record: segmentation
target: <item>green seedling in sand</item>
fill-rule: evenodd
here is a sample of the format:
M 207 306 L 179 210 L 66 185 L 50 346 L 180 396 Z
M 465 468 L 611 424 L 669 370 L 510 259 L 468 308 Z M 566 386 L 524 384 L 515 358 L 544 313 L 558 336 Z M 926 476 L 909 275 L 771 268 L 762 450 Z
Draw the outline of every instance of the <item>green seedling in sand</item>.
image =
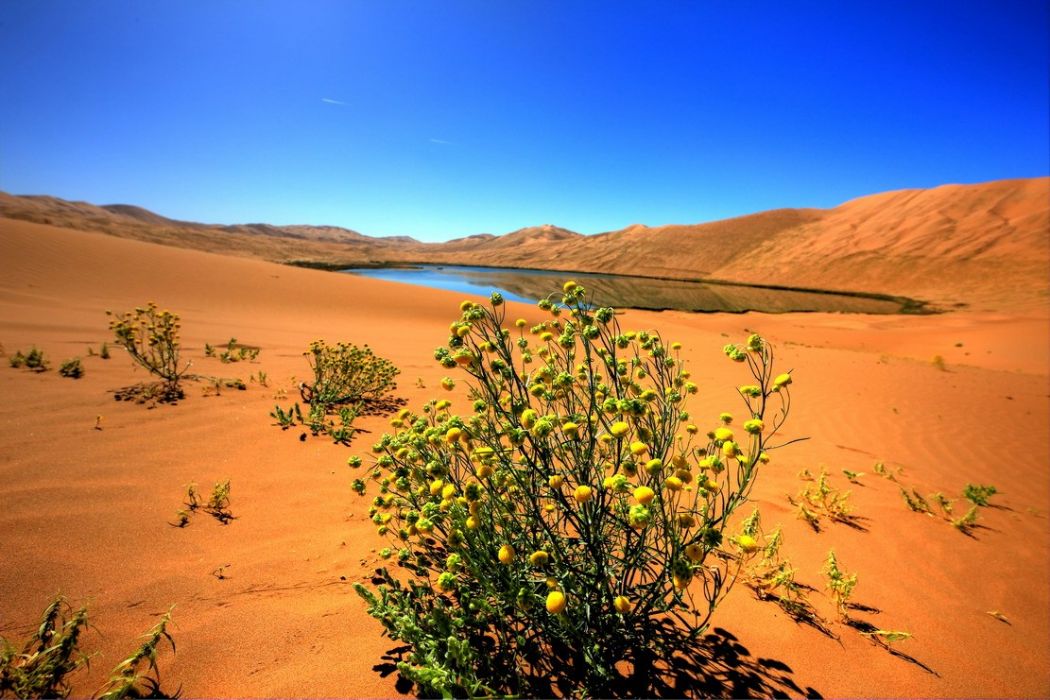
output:
M 767 536 L 754 532 L 755 540 L 766 542 L 760 551 L 761 556 L 742 572 L 741 579 L 744 584 L 751 588 L 759 600 L 773 601 L 792 618 L 810 623 L 824 630 L 823 622 L 807 598 L 803 589 L 795 580 L 795 570 L 787 559 L 782 558 L 780 552 L 784 540 L 779 527 Z M 752 531 L 760 531 L 760 527 L 755 527 Z M 757 508 L 753 515 L 758 513 Z
M 855 484 L 859 484 L 859 478 L 864 476 L 866 473 L 852 471 L 847 469 L 843 469 L 842 472 L 846 477 L 848 481 Z
M 110 325 L 118 344 L 125 349 L 133 360 L 151 374 L 162 380 L 160 401 L 173 401 L 185 397 L 179 382 L 187 372 L 191 363 L 181 364 L 179 334 L 180 324 L 178 315 L 166 310 L 160 310 L 151 302 L 144 307 L 138 307 L 132 311 L 115 314 L 107 312 L 112 318 Z
M 908 508 L 914 512 L 932 515 L 932 510 L 926 499 L 915 489 L 907 490 L 901 486 L 900 491 L 901 496 Z
M 227 343 L 225 349 L 219 356 L 220 361 L 224 363 L 228 363 L 244 361 L 252 361 L 256 359 L 260 353 L 260 348 L 238 344 L 236 338 L 231 337 Z M 214 347 L 211 352 L 214 354 Z
M 841 491 L 831 486 L 826 472 L 823 468 L 815 482 L 802 489 L 794 499 L 788 499 L 796 507 L 798 517 L 815 526 L 821 517 L 825 517 L 834 522 L 839 522 L 848 524 L 855 521 L 856 517 L 852 512 L 852 507 L 849 502 L 851 491 Z
M 74 611 L 63 596 L 58 596 L 45 610 L 34 635 L 20 645 L 0 636 L 0 697 L 12 696 L 18 698 L 67 697 L 71 691 L 68 676 L 87 664 L 90 657 L 79 649 L 80 637 L 88 625 L 88 614 L 86 606 Z
M 945 517 L 952 516 L 954 506 L 953 501 L 944 496 L 942 492 L 935 492 L 929 496 L 929 500 L 935 502 L 940 508 Z
M 963 496 L 972 503 L 977 506 L 988 506 L 990 498 L 998 492 L 994 485 L 977 485 L 968 483 L 965 487 L 963 492 Z
M 161 618 L 156 625 L 143 636 L 143 642 L 134 652 L 115 667 L 105 686 L 99 691 L 98 700 L 123 700 L 131 698 L 150 698 L 173 697 L 161 690 L 161 683 L 157 659 L 159 651 L 164 642 L 169 643 L 174 654 L 175 643 L 167 628 L 171 623 L 172 606 Z
M 100 348 L 99 355 L 100 359 L 106 360 L 110 359 L 111 355 L 109 349 L 108 343 L 103 342 Z
M 12 368 L 25 368 L 35 372 L 43 372 L 49 369 L 49 364 L 42 350 L 33 346 L 28 353 L 24 354 L 20 351 L 16 351 L 14 355 L 9 358 L 9 363 Z
M 860 633 L 870 638 L 883 646 L 887 646 L 899 641 L 910 639 L 912 636 L 910 633 L 902 631 L 896 631 L 877 629 Z
M 231 485 L 229 479 L 222 482 L 217 482 L 214 486 L 208 501 L 202 508 L 203 511 L 213 516 L 223 524 L 228 524 L 234 517 L 229 510 Z
M 84 375 L 84 369 L 79 358 L 73 358 L 62 363 L 59 369 L 59 374 L 64 377 L 78 379 Z
M 269 415 L 276 420 L 276 424 L 284 430 L 294 426 L 299 422 L 301 423 L 303 419 L 299 404 L 295 403 L 287 410 L 282 409 L 279 405 L 275 405 L 274 409 Z
M 978 514 L 978 506 L 973 505 L 964 515 L 958 518 L 949 520 L 952 526 L 964 533 L 968 533 L 977 526 Z
M 840 568 L 835 552 L 831 549 L 821 571 L 827 580 L 826 587 L 830 590 L 839 612 L 843 619 L 848 618 L 848 605 L 857 581 L 857 574 L 847 574 Z

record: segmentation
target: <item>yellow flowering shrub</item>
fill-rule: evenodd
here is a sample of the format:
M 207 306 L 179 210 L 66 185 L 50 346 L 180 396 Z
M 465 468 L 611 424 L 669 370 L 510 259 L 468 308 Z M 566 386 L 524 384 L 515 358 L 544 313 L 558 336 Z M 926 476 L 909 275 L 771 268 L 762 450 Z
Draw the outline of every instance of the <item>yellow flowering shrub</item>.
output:
M 757 335 L 724 349 L 727 356 L 748 366 L 756 391 L 741 393 L 747 420 L 738 432 L 715 420 L 709 433 L 700 432 L 685 407 L 686 396 L 697 391 L 681 361 L 679 344 L 667 345 L 658 332 L 622 330 L 613 309 L 589 306 L 583 288 L 570 281 L 563 291 L 538 303 L 550 318 L 531 329 L 521 322 L 507 324 L 502 298 L 496 293 L 487 307 L 464 301 L 446 344 L 434 353 L 441 366 L 464 373 L 472 405 L 462 414 L 446 400 L 400 413 L 394 428 L 373 446 L 375 461 L 366 478 L 355 481 L 355 490 L 364 493 L 368 479 L 376 491 L 369 512 L 380 533 L 392 542 L 381 554 L 392 559 L 400 569 L 381 568 L 375 588 L 357 585 L 370 613 L 410 649 L 397 668 L 423 692 L 450 695 L 551 694 L 555 687 L 572 694 L 605 695 L 617 684 L 617 663 L 650 651 L 669 623 L 693 640 L 705 630 L 714 609 L 758 547 L 752 537 L 722 539 L 729 517 L 746 499 L 788 413 L 790 382 L 774 383 L 772 347 Z
M 114 333 L 117 344 L 124 348 L 133 360 L 153 375 L 162 380 L 161 389 L 161 400 L 176 400 L 185 397 L 179 381 L 188 371 L 190 363 L 181 364 L 179 332 L 181 325 L 178 315 L 166 310 L 161 310 L 151 301 L 144 307 L 137 307 L 133 311 L 114 314 L 107 311 L 112 317 L 110 328 Z

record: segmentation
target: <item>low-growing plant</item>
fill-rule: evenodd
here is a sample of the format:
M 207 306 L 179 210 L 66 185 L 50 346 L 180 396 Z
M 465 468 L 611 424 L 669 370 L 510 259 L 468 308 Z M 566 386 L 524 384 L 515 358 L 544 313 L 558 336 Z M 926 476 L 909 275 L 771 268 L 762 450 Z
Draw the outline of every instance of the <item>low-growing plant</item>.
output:
M 852 471 L 847 469 L 843 469 L 842 472 L 846 477 L 849 482 L 856 484 L 860 483 L 859 479 L 865 475 L 865 473 Z
M 821 571 L 827 579 L 827 587 L 830 591 L 840 614 L 844 619 L 849 617 L 848 610 L 849 602 L 857 582 L 857 574 L 847 574 L 840 568 L 834 550 L 830 550 Z
M 977 506 L 988 506 L 990 498 L 998 492 L 994 485 L 977 485 L 968 483 L 965 487 L 962 496 Z
M 767 536 L 761 533 L 760 516 L 757 507 L 745 523 L 744 527 L 745 533 L 750 530 L 759 543 L 764 543 L 759 550 L 760 556 L 745 569 L 741 580 L 752 589 L 758 599 L 772 601 L 794 619 L 805 622 L 827 633 L 824 623 L 806 596 L 804 588 L 795 579 L 796 571 L 789 561 L 781 556 L 783 536 L 779 527 Z
M 260 348 L 238 344 L 236 338 L 231 337 L 227 343 L 225 349 L 219 355 L 220 362 L 229 363 L 243 361 L 252 361 L 256 359 L 260 353 Z M 212 353 L 214 356 L 214 348 L 212 348 Z
M 961 532 L 968 534 L 977 526 L 978 514 L 978 505 L 973 505 L 965 514 L 958 518 L 950 520 L 951 525 Z
M 907 507 L 914 512 L 922 513 L 932 515 L 932 510 L 927 500 L 914 488 L 910 490 L 900 487 L 900 493 Z
M 36 372 L 43 372 L 49 370 L 49 363 L 43 351 L 34 346 L 28 352 L 24 354 L 20 351 L 16 351 L 9 359 L 10 366 L 14 368 L 24 368 Z
M 800 490 L 796 498 L 789 498 L 789 502 L 796 507 L 797 516 L 812 525 L 818 525 L 820 518 L 825 517 L 834 522 L 839 522 L 847 524 L 855 524 L 856 518 L 849 500 L 851 495 L 851 491 L 841 491 L 831 486 L 826 470 L 822 468 L 820 473 L 814 482 Z
M 179 381 L 187 372 L 191 363 L 180 364 L 179 317 L 167 310 L 160 310 L 151 302 L 144 307 L 138 307 L 132 311 L 116 314 L 106 312 L 113 317 L 109 326 L 114 333 L 117 343 L 126 350 L 131 358 L 150 373 L 162 380 L 161 400 L 176 400 L 185 397 Z
M 111 356 L 108 344 L 104 341 L 100 347 L 99 357 L 104 360 L 108 360 Z
M 113 670 L 108 681 L 98 693 L 98 700 L 124 700 L 130 698 L 151 698 L 178 697 L 179 693 L 169 694 L 162 691 L 159 669 L 157 662 L 158 653 L 164 641 L 170 644 L 172 652 L 175 653 L 175 643 L 167 628 L 171 623 L 172 606 L 150 630 L 144 635 L 142 644 L 128 657 L 119 663 Z
M 932 366 L 940 371 L 947 371 L 946 363 L 942 355 L 934 355 L 931 360 Z
M 897 482 L 896 475 L 888 470 L 883 462 L 876 462 L 873 468 L 873 472 L 889 480 Z M 898 467 L 898 474 L 901 471 Z
M 223 524 L 228 524 L 234 517 L 229 509 L 230 501 L 231 481 L 228 479 L 214 485 L 208 501 L 202 508 L 203 511 L 211 515 Z
M 89 663 L 90 655 L 81 649 L 81 636 L 89 627 L 87 607 L 74 608 L 60 594 L 48 605 L 34 634 L 21 645 L 0 636 L 0 697 L 29 698 L 67 697 L 71 691 L 70 676 Z M 166 629 L 171 619 L 169 610 L 147 634 L 138 650 L 115 667 L 108 682 L 95 695 L 100 700 L 122 700 L 126 698 L 177 698 L 179 693 L 166 693 L 161 687 L 157 660 L 158 646 L 166 639 L 175 650 L 174 642 Z
M 78 379 L 82 377 L 84 373 L 84 369 L 81 362 L 80 358 L 73 358 L 62 363 L 59 369 L 59 374 L 64 377 Z
M 771 449 L 789 411 L 791 374 L 774 374 L 772 347 L 758 335 L 724 349 L 726 356 L 749 367 L 754 383 L 741 388 L 745 418 L 736 430 L 723 415 L 710 432 L 701 432 L 685 408 L 685 398 L 698 390 L 682 364 L 679 343 L 667 344 L 658 333 L 622 330 L 612 309 L 588 305 L 582 288 L 569 282 L 559 303 L 549 297 L 539 304 L 551 317 L 528 330 L 523 319 L 506 325 L 502 296 L 493 294 L 490 307 L 464 302 L 448 342 L 434 356 L 446 368 L 461 367 L 466 374 L 473 415 L 452 414 L 448 402 L 430 401 L 419 414 L 405 409 L 392 420 L 393 434 L 384 435 L 373 447 L 378 460 L 367 476 L 379 489 L 368 511 L 402 572 L 378 569 L 375 589 L 354 586 L 389 635 L 408 645 L 407 657 L 397 665 L 402 675 L 418 684 L 419 692 L 452 695 L 542 694 L 606 695 L 617 682 L 617 662 L 664 657 L 704 632 L 715 608 L 757 548 L 754 537 L 723 535 L 733 512 L 745 502 Z M 356 479 L 354 490 L 364 492 L 365 479 Z
M 209 343 L 205 343 L 204 348 L 204 355 L 207 357 L 215 357 L 215 347 Z
M 331 346 L 319 340 L 312 343 L 306 354 L 313 374 L 313 382 L 300 384 L 301 399 L 310 406 L 321 406 L 326 413 L 336 406 L 348 404 L 367 404 L 381 401 L 396 388 L 395 378 L 400 372 L 390 361 L 376 356 L 367 345 L 362 348 L 342 342 Z
M 289 409 L 285 410 L 279 405 L 275 405 L 274 410 L 269 414 L 277 422 L 274 424 L 285 430 L 303 421 L 303 417 L 298 403 L 294 403 Z
M 882 645 L 887 646 L 899 641 L 910 639 L 912 636 L 909 632 L 877 629 L 861 633 Z
M 68 676 L 88 663 L 88 655 L 80 651 L 80 637 L 88 626 L 88 614 L 86 606 L 74 610 L 63 596 L 58 596 L 46 608 L 34 635 L 20 645 L 0 636 L 0 697 L 30 698 L 43 697 L 67 697 L 71 691 Z

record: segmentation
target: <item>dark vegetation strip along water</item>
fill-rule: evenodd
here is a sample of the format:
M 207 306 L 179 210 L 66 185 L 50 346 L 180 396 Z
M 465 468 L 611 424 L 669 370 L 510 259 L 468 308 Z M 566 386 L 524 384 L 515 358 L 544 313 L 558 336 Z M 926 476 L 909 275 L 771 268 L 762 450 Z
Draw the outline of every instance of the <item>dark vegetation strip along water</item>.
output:
M 642 276 L 494 267 L 403 263 L 364 265 L 294 261 L 292 265 L 337 271 L 378 279 L 485 296 L 496 290 L 512 301 L 533 302 L 557 290 L 566 279 L 575 279 L 585 286 L 593 303 L 621 308 L 739 313 L 750 311 L 773 313 L 802 312 L 827 312 L 881 314 L 921 314 L 938 313 L 924 302 L 898 296 L 858 292 L 839 292 L 826 290 L 740 283 L 705 279 L 688 280 Z

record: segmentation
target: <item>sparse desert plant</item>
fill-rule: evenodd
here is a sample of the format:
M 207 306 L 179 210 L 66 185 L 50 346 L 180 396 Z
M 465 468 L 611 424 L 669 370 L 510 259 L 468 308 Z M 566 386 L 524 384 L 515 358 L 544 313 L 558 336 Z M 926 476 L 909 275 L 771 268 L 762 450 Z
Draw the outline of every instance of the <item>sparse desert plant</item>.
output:
M 46 608 L 34 635 L 20 645 L 0 636 L 0 697 L 30 698 L 45 697 L 67 697 L 71 691 L 68 676 L 88 664 L 88 655 L 80 650 L 80 638 L 88 625 L 88 614 L 86 606 L 74 610 L 63 596 L 58 596 Z
M 821 572 L 827 579 L 827 587 L 830 591 L 840 614 L 844 619 L 849 617 L 848 610 L 849 602 L 857 582 L 857 574 L 846 574 L 840 567 L 833 549 L 829 551 Z
M 932 366 L 940 371 L 947 371 L 947 369 L 944 358 L 940 355 L 934 355 L 931 361 Z
M 99 356 L 101 359 L 106 360 L 110 359 L 111 355 L 110 353 L 108 344 L 105 342 L 103 342 L 100 347 Z
M 843 469 L 842 472 L 846 477 L 849 482 L 856 484 L 860 484 L 859 479 L 865 475 L 865 473 L 852 471 L 847 469 Z
M 215 357 L 215 347 L 209 343 L 205 343 L 204 348 L 204 355 L 207 357 Z
M 214 485 L 208 501 L 202 508 L 203 511 L 211 515 L 223 524 L 228 524 L 234 517 L 229 509 L 230 501 L 231 481 L 228 479 Z
M 977 485 L 968 483 L 964 488 L 963 497 L 972 503 L 977 506 L 988 506 L 990 497 L 999 492 L 994 485 Z
M 380 401 L 396 388 L 395 378 L 401 372 L 389 361 L 379 357 L 366 345 L 362 348 L 346 343 L 339 343 L 333 346 L 319 340 L 312 343 L 306 354 L 313 374 L 313 382 L 300 384 L 301 399 L 312 406 L 321 406 L 327 414 L 335 406 L 350 404 L 366 404 Z
M 275 424 L 285 430 L 303 421 L 303 417 L 298 403 L 294 403 L 288 410 L 282 409 L 280 405 L 275 405 L 274 409 L 269 415 L 275 419 Z
M 880 645 L 887 646 L 899 641 L 910 639 L 912 636 L 909 632 L 877 629 L 861 633 L 868 637 L 880 644 Z
M 24 368 L 36 372 L 43 372 L 49 369 L 49 364 L 43 351 L 34 346 L 27 353 L 23 354 L 20 350 L 15 352 L 9 359 L 9 363 L 12 368 Z
M 225 349 L 219 355 L 220 362 L 229 363 L 243 361 L 252 361 L 256 359 L 260 352 L 260 348 L 238 344 L 236 338 L 231 337 L 227 343 Z M 214 355 L 214 348 L 212 348 L 212 355 Z
M 797 516 L 813 526 L 818 526 L 820 518 L 825 517 L 834 522 L 853 524 L 858 519 L 853 513 L 853 509 L 849 501 L 851 495 L 851 491 L 842 491 L 831 486 L 826 470 L 822 468 L 820 473 L 814 482 L 800 490 L 796 498 L 789 498 L 789 502 L 796 507 Z
M 978 512 L 978 505 L 973 505 L 965 514 L 958 518 L 950 520 L 951 525 L 963 533 L 969 533 L 977 526 Z
M 99 700 L 124 700 L 130 698 L 151 698 L 178 697 L 179 693 L 169 694 L 162 690 L 157 659 L 158 653 L 164 642 L 169 643 L 174 654 L 175 643 L 167 628 L 171 623 L 172 606 L 150 630 L 144 635 L 142 644 L 128 657 L 119 663 L 113 670 L 109 679 L 98 695 Z
M 935 502 L 940 508 L 942 512 L 946 517 L 952 515 L 954 506 L 952 500 L 945 497 L 943 493 L 939 492 L 935 492 L 929 496 L 929 500 Z
M 897 481 L 896 475 L 887 469 L 883 462 L 876 462 L 873 468 L 874 473 L 875 473 L 882 477 L 895 482 Z M 899 467 L 896 474 L 900 474 L 902 471 Z
M 59 374 L 64 377 L 78 379 L 84 375 L 84 370 L 80 358 L 76 357 L 66 361 L 61 364 L 59 370 Z
M 900 493 L 907 507 L 914 512 L 922 513 L 932 515 L 932 510 L 926 499 L 914 488 L 910 490 L 900 487 Z
M 808 599 L 803 588 L 795 579 L 795 569 L 788 560 L 782 557 L 780 552 L 783 541 L 783 535 L 779 527 L 767 536 L 761 532 L 759 512 L 757 508 L 745 523 L 745 532 L 749 521 L 753 521 L 752 534 L 761 545 L 760 554 L 743 572 L 741 580 L 752 589 L 759 600 L 773 601 L 794 619 L 807 622 L 823 631 L 827 631 L 822 620 Z
M 167 310 L 159 310 L 152 301 L 144 307 L 139 307 L 129 312 L 115 314 L 106 312 L 114 318 L 110 321 L 110 328 L 114 332 L 117 344 L 124 348 L 135 362 L 162 380 L 162 399 L 174 400 L 183 398 L 184 394 L 179 381 L 188 371 L 190 364 L 180 364 L 179 317 Z
M 408 645 L 406 657 L 397 666 L 402 675 L 418 684 L 418 692 L 450 696 L 520 694 L 606 695 L 617 680 L 617 662 L 658 658 L 700 637 L 714 609 L 758 547 L 752 535 L 724 536 L 730 517 L 747 498 L 771 449 L 789 412 L 791 374 L 774 374 L 772 347 L 757 335 L 723 349 L 727 356 L 750 369 L 755 388 L 742 395 L 746 420 L 731 429 L 723 419 L 705 435 L 685 409 L 685 398 L 697 390 L 682 365 L 679 343 L 666 343 L 658 333 L 622 330 L 612 309 L 589 306 L 582 289 L 570 281 L 560 299 L 539 302 L 550 318 L 528 330 L 524 320 L 507 325 L 501 295 L 493 294 L 490 307 L 465 301 L 447 344 L 434 353 L 444 368 L 461 367 L 466 376 L 474 414 L 454 415 L 447 402 L 429 401 L 418 414 L 404 409 L 392 422 L 393 430 L 372 446 L 377 459 L 367 478 L 379 488 L 369 512 L 381 535 L 391 538 L 391 555 L 403 571 L 377 570 L 376 589 L 354 586 L 390 636 Z M 364 492 L 364 479 L 357 479 L 353 489 Z
M 184 505 L 191 512 L 195 512 L 202 504 L 196 483 L 191 483 L 186 486 Z

